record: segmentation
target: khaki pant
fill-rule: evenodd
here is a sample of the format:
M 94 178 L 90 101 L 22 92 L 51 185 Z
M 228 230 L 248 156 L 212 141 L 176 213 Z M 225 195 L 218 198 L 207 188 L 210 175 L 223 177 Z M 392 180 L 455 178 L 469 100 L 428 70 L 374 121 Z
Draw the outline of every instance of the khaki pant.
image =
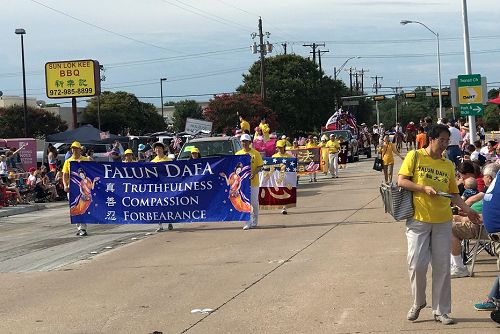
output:
M 437 314 L 449 314 L 451 311 L 451 288 L 450 265 L 450 254 L 451 232 L 452 225 L 451 221 L 442 223 L 428 223 L 417 221 L 412 218 L 407 220 L 406 227 L 406 233 L 408 245 L 408 255 L 407 259 L 412 293 L 414 299 L 413 304 L 417 306 L 423 305 L 426 301 L 426 287 L 427 279 L 426 274 L 430 263 L 432 267 L 432 310 Z

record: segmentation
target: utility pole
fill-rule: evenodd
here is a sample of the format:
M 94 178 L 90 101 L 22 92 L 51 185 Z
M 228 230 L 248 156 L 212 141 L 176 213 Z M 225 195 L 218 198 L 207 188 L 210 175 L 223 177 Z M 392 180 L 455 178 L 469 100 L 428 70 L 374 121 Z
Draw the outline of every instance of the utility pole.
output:
M 261 92 L 261 97 L 263 102 L 265 103 L 266 98 L 265 83 L 265 74 L 264 76 L 265 68 L 265 52 L 263 36 L 262 21 L 261 17 L 259 17 L 259 22 L 258 27 L 259 31 L 260 51 L 260 61 L 261 65 L 260 70 Z
M 321 73 L 322 70 L 321 55 L 321 53 L 326 53 L 330 51 L 328 50 L 318 50 L 317 53 L 318 51 L 318 55 L 319 67 Z
M 374 89 L 376 94 L 378 94 L 378 90 L 381 86 L 382 85 L 378 83 L 378 79 L 383 79 L 383 77 L 377 76 L 373 77 L 370 77 L 375 80 Z M 378 106 L 378 101 L 376 101 L 375 104 L 376 110 L 377 124 L 380 124 L 380 114 Z
M 361 69 L 361 71 L 359 71 L 361 78 L 361 93 L 365 92 L 364 91 L 364 74 L 367 72 L 369 72 L 369 70 Z
M 323 43 L 319 44 L 314 43 L 310 44 L 303 44 L 304 47 L 312 47 L 313 61 L 316 65 L 316 48 L 320 46 L 325 46 L 325 44 Z
M 359 90 L 358 77 L 358 72 L 356 71 L 354 75 L 355 75 L 355 87 L 356 93 L 357 95 Z
M 287 43 L 286 42 L 281 44 L 283 46 L 284 50 L 284 55 L 288 54 L 287 53 Z
M 258 33 L 251 33 L 252 40 L 259 35 L 259 45 L 255 41 L 251 47 L 252 53 L 255 54 L 260 53 L 260 75 L 261 97 L 264 104 L 266 99 L 265 78 L 265 56 L 267 53 L 271 53 L 273 49 L 273 45 L 267 41 L 268 42 L 264 43 L 264 34 L 268 38 L 271 34 L 268 32 L 263 33 L 262 24 L 262 20 L 259 16 L 258 27 Z
M 350 80 L 349 78 L 350 86 L 350 94 L 352 97 L 353 90 L 352 79 L 353 69 L 351 66 L 349 69 L 349 76 Z
M 378 94 L 378 89 L 382 86 L 378 83 L 378 79 L 382 79 L 384 78 L 380 76 L 376 76 L 374 77 L 370 77 L 375 80 L 375 84 L 373 86 L 374 89 L 376 94 Z

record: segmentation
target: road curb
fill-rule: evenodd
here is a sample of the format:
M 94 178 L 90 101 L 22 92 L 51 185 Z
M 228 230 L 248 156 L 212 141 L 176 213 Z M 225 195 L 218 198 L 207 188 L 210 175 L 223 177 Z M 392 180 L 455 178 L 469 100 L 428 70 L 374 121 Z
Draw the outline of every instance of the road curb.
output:
M 0 218 L 27 213 L 43 210 L 50 208 L 57 208 L 67 206 L 67 202 L 59 202 L 57 203 L 37 203 L 26 205 L 20 205 L 5 207 L 0 208 Z

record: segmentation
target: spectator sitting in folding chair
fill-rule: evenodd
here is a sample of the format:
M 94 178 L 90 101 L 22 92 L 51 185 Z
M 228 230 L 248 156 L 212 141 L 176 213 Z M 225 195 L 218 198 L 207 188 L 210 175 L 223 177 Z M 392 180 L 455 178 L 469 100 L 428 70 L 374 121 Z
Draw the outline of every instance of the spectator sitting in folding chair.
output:
M 461 254 L 462 246 L 462 240 L 472 239 L 476 239 L 479 237 L 480 225 L 472 223 L 468 218 L 460 215 L 454 215 L 454 219 L 452 227 L 451 252 L 451 267 L 450 272 L 452 278 L 457 278 L 471 276 L 467 268 L 464 264 Z M 483 179 L 486 186 L 488 187 L 492 184 L 493 180 L 500 169 L 500 165 L 492 163 L 485 165 L 483 171 Z M 481 200 L 471 205 L 471 208 L 479 213 L 482 213 L 482 209 L 483 201 Z M 481 234 L 481 239 L 488 239 L 487 232 L 483 228 Z M 496 250 L 498 255 L 500 248 Z

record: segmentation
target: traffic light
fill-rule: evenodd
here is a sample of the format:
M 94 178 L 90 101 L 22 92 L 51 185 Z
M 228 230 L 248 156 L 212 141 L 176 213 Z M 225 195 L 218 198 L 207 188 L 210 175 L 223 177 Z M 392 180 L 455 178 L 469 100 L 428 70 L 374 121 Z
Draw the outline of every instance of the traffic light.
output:
M 404 96 L 406 98 L 411 98 L 409 99 L 413 98 L 416 98 L 416 93 L 412 92 L 410 93 L 405 93 Z
M 385 100 L 385 96 L 383 95 L 375 95 L 377 96 L 373 96 L 373 100 L 376 101 L 381 101 Z
M 442 96 L 449 96 L 450 92 L 448 91 L 446 91 L 442 90 L 441 93 Z M 432 97 L 439 97 L 439 91 L 433 91 L 432 93 Z

